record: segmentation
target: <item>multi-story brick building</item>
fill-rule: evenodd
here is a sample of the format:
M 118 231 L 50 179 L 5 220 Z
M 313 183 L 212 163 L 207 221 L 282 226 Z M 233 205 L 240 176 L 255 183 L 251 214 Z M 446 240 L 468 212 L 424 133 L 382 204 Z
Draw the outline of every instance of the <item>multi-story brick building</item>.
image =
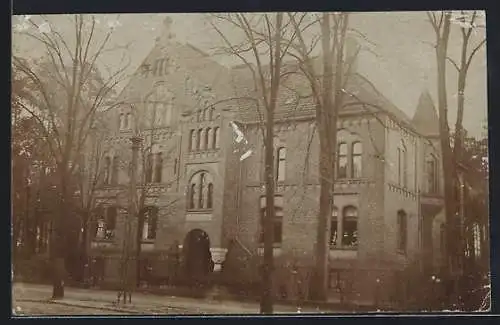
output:
M 92 243 L 91 255 L 105 257 L 105 280 L 116 280 L 125 219 L 128 196 L 129 173 L 122 166 L 128 166 L 131 149 L 130 138 L 140 130 L 143 138 L 144 167 L 139 167 L 138 191 L 144 190 L 145 206 L 154 206 L 142 226 L 142 253 L 168 250 L 176 241 L 182 245 L 189 234 L 194 230 L 207 235 L 216 271 L 223 260 L 229 240 L 235 240 L 251 254 L 261 254 L 261 220 L 264 210 L 263 143 L 255 92 L 250 91 L 254 85 L 247 70 L 241 67 L 228 69 L 191 45 L 175 43 L 166 33 L 157 43 L 122 93 L 122 104 L 109 119 L 115 127 L 107 142 L 110 149 L 106 162 L 105 186 L 98 191 L 96 206 L 103 207 L 101 227 Z M 440 247 L 444 217 L 441 193 L 442 181 L 436 110 L 428 93 L 423 92 L 412 120 L 386 99 L 357 71 L 346 87 L 347 103 L 340 113 L 338 139 L 338 158 L 330 241 L 330 268 L 337 270 L 347 270 L 360 286 L 384 276 L 384 272 L 402 269 L 407 265 L 418 262 L 428 269 L 436 268 L 441 261 Z M 275 122 L 275 162 L 276 180 L 275 255 L 313 255 L 316 238 L 319 189 L 318 161 L 319 147 L 314 111 L 307 97 L 298 95 L 297 89 L 307 89 L 299 80 L 284 81 Z M 366 271 L 362 277 L 354 277 L 356 270 Z

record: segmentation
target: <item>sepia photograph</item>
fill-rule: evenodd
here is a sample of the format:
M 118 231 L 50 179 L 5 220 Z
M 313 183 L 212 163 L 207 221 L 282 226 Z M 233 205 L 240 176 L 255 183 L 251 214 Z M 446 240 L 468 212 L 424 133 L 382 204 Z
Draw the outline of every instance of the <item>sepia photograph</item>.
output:
M 11 219 L 12 313 L 13 317 L 96 315 L 264 315 L 424 313 L 473 313 L 491 311 L 486 36 L 486 17 L 484 10 L 445 11 L 398 12 L 259 12 L 12 15 L 11 102 Z

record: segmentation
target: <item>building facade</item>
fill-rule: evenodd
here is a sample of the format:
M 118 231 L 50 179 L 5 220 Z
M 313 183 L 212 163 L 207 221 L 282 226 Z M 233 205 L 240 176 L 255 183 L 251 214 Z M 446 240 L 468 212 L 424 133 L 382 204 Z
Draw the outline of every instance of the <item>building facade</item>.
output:
M 112 282 L 118 279 L 119 260 L 125 235 L 123 231 L 130 203 L 130 179 L 131 137 L 138 135 L 142 137 L 137 174 L 137 199 L 147 211 L 144 221 L 132 220 L 133 229 L 141 234 L 141 254 L 166 251 L 173 245 L 182 246 L 190 233 L 195 230 L 208 236 L 211 254 L 217 271 L 223 261 L 230 241 L 235 241 L 250 254 L 262 255 L 261 221 L 265 212 L 264 161 L 263 140 L 257 106 L 249 97 L 255 96 L 248 71 L 240 67 L 230 69 L 220 65 L 192 45 L 175 43 L 166 32 L 145 60 L 122 93 L 120 106 L 108 119 L 113 126 L 112 134 L 106 140 L 107 151 L 102 182 L 95 201 L 97 221 L 95 233 L 90 240 L 91 255 L 102 260 L 104 280 Z M 429 270 L 437 269 L 442 261 L 443 225 L 442 176 L 436 112 L 429 94 L 424 92 L 411 119 L 388 101 L 364 77 L 356 76 L 350 81 L 346 91 L 348 105 L 340 113 L 338 124 L 338 152 L 333 212 L 331 217 L 329 265 L 332 270 L 349 274 L 359 287 L 415 263 Z M 284 87 L 281 94 L 275 122 L 275 169 L 276 185 L 274 232 L 274 255 L 279 256 L 313 256 L 315 246 L 319 197 L 319 143 L 315 125 L 315 114 L 310 102 L 296 97 Z M 356 271 L 365 272 L 355 280 Z M 300 88 L 300 81 L 292 83 Z

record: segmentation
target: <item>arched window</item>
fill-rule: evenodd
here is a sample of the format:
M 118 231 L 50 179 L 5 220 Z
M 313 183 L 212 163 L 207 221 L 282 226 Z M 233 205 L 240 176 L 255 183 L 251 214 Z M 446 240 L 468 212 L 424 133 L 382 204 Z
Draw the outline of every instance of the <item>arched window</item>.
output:
M 402 253 L 406 253 L 407 247 L 407 215 L 405 211 L 400 209 L 397 213 L 398 236 L 398 241 L 397 246 L 398 250 Z
M 152 182 L 153 170 L 153 154 L 149 153 L 147 156 L 145 164 L 145 181 L 146 183 L 150 183 Z
M 155 182 L 157 183 L 161 183 L 162 181 L 163 162 L 162 152 L 156 154 L 155 167 Z
M 351 177 L 354 178 L 361 178 L 362 176 L 362 146 L 361 142 L 354 142 L 352 145 L 351 169 Z
M 213 149 L 218 149 L 219 147 L 219 137 L 220 129 L 219 127 L 215 127 L 213 133 L 213 141 L 212 143 Z
M 351 206 L 346 206 L 343 211 L 343 224 L 342 247 L 349 247 L 353 248 L 357 247 L 358 241 L 357 232 L 358 234 L 358 211 L 355 207 Z
M 207 199 L 207 209 L 212 209 L 213 205 L 213 184 L 211 183 L 208 184 Z
M 337 174 L 337 178 L 339 179 L 346 178 L 347 176 L 347 164 L 348 160 L 347 159 L 347 144 L 345 143 L 340 143 L 338 146 Z
M 205 210 L 213 208 L 213 181 L 210 174 L 204 171 L 202 171 L 193 175 L 190 180 L 189 191 L 189 197 L 188 210 Z
M 284 147 L 279 147 L 277 151 L 276 175 L 275 176 L 277 181 L 283 181 L 285 180 L 286 166 L 286 148 Z
M 202 121 L 202 110 L 197 110 L 197 121 L 200 122 Z
M 205 149 L 209 149 L 210 148 L 209 146 L 209 142 L 210 138 L 211 130 L 212 129 L 208 128 L 205 130 L 204 137 L 204 147 Z
M 438 166 L 436 157 L 434 155 L 430 155 L 427 159 L 426 164 L 427 185 L 427 189 L 428 193 L 434 194 L 438 192 L 438 182 L 437 171 Z
M 407 187 L 407 152 L 406 147 L 402 141 L 401 143 L 397 150 L 398 170 L 398 185 L 403 187 Z
M 338 236 L 338 209 L 337 207 L 333 207 L 332 211 L 331 222 L 330 241 L 330 247 L 334 247 L 337 246 Z
M 114 156 L 112 165 L 111 178 L 111 184 L 114 185 L 118 184 L 118 180 L 119 164 L 119 158 L 118 156 Z
M 202 146 L 202 139 L 203 129 L 199 129 L 197 133 L 197 138 L 196 142 L 197 140 L 196 146 L 197 150 L 199 150 L 203 149 Z
M 207 108 L 206 107 L 203 111 L 203 120 L 205 121 L 209 119 L 209 109 Z
M 275 196 L 274 199 L 275 210 L 274 217 L 272 221 L 273 227 L 273 244 L 278 245 L 282 243 L 282 227 L 284 215 L 283 212 L 283 196 Z M 264 243 L 264 234 L 263 230 L 265 225 L 266 211 L 266 197 L 264 196 L 260 198 L 261 223 L 260 232 L 260 244 Z
M 196 150 L 196 131 L 194 130 L 190 130 L 190 138 L 189 147 L 189 151 L 193 151 Z

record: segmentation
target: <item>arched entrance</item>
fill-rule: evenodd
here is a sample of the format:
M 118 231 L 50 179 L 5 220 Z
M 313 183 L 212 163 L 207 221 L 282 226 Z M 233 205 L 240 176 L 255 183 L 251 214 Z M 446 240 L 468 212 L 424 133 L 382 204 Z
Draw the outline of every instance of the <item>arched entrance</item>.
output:
M 212 273 L 214 265 L 210 251 L 210 240 L 208 234 L 204 231 L 200 229 L 192 229 L 186 236 L 184 240 L 183 247 L 184 273 L 187 277 L 190 283 L 196 284 L 204 282 L 211 273 Z

